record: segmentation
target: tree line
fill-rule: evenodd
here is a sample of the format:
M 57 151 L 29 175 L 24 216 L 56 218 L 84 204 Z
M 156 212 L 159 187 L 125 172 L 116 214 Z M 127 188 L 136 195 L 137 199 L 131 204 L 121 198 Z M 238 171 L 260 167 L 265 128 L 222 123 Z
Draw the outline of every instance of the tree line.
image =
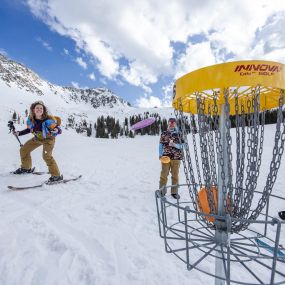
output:
M 107 117 L 103 116 L 98 117 L 96 123 L 87 123 L 86 119 L 82 119 L 81 122 L 77 123 L 75 121 L 75 117 L 72 115 L 69 116 L 67 120 L 66 128 L 70 127 L 71 128 L 75 129 L 77 133 L 86 133 L 87 136 L 93 136 L 97 138 L 110 138 L 114 139 L 120 137 L 126 137 L 133 138 L 137 135 L 159 135 L 166 130 L 168 125 L 167 118 L 162 118 L 158 113 L 154 113 L 144 112 L 146 113 L 125 117 L 123 121 L 120 121 L 114 117 L 108 116 Z M 142 129 L 135 131 L 131 130 L 131 126 L 141 121 L 150 117 L 155 118 L 155 122 L 151 125 Z M 265 124 L 275 124 L 277 121 L 277 116 L 278 110 L 276 109 L 265 111 Z M 184 118 L 184 124 L 186 132 L 189 133 L 191 132 L 190 123 L 191 119 L 192 130 L 196 133 L 197 129 L 196 123 L 193 117 L 188 116 Z M 12 120 L 16 123 L 21 124 L 25 124 L 24 119 L 18 114 L 14 111 L 12 115 Z M 231 115 L 230 118 L 232 128 L 236 127 L 235 126 L 235 115 Z M 25 110 L 25 117 L 28 117 L 28 112 L 29 111 Z M 285 110 L 283 110 L 283 116 L 285 119 Z M 178 126 L 180 126 L 180 120 L 178 120 Z M 248 120 L 246 120 L 246 125 L 248 125 Z M 261 113 L 260 115 L 260 123 L 261 121 Z M 213 125 L 211 129 L 215 128 Z
M 72 115 L 68 119 L 68 127 L 75 128 L 78 133 L 86 132 L 88 137 L 94 133 L 95 138 L 110 138 L 114 139 L 120 137 L 128 137 L 133 138 L 137 135 L 159 135 L 163 131 L 167 129 L 167 119 L 162 117 L 157 113 L 150 114 L 149 112 L 145 112 L 144 114 L 134 115 L 124 118 L 124 120 L 120 122 L 119 120 L 113 117 L 109 116 L 106 117 L 102 115 L 96 119 L 98 120 L 93 124 L 87 124 L 86 120 L 82 120 L 79 124 L 75 124 L 75 119 Z M 142 129 L 134 131 L 130 127 L 141 121 L 150 117 L 155 118 L 155 122 L 151 125 Z

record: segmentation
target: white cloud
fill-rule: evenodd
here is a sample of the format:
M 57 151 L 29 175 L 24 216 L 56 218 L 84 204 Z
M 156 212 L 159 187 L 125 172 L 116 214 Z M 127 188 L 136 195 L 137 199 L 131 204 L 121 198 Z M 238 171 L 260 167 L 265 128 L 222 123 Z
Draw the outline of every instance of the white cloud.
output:
M 84 69 L 87 69 L 87 64 L 81 57 L 77 57 L 75 60 L 78 64 L 80 66 Z
M 173 92 L 173 83 L 170 84 L 162 87 L 163 95 L 164 93 L 162 103 L 164 107 L 168 107 L 172 106 Z
M 173 84 L 170 84 L 162 87 L 163 93 L 163 94 L 162 98 L 161 98 L 154 96 L 145 94 L 145 95 L 140 97 L 137 99 L 136 100 L 136 104 L 138 107 L 145 108 L 150 108 L 159 107 L 157 108 L 164 107 L 169 107 L 171 106 L 172 98 L 172 94 Z
M 63 50 L 65 55 L 69 55 L 69 50 L 65 48 Z
M 285 20 L 285 13 L 284 11 L 274 15 L 274 16 L 268 19 L 267 23 L 258 30 L 253 48 L 248 56 L 251 58 L 257 58 L 262 57 L 267 60 L 280 61 L 285 62 L 285 36 L 284 32 Z
M 7 57 L 8 55 L 8 54 L 4 49 L 0 48 L 0 54 L 1 54 Z
M 75 88 L 79 89 L 80 87 L 79 88 L 79 83 L 77 82 L 71 81 L 72 86 Z
M 145 97 L 141 97 L 136 100 L 136 104 L 138 107 L 145 108 L 162 107 L 162 103 L 160 99 L 159 98 L 154 96 L 148 96 L 150 97 L 143 96 Z
M 33 13 L 60 34 L 72 38 L 76 43 L 76 50 L 86 52 L 93 60 L 95 66 L 103 77 L 116 80 L 121 79 L 151 93 L 150 86 L 158 81 L 161 76 L 177 76 L 190 70 L 215 63 L 231 60 L 257 56 L 261 59 L 273 56 L 275 60 L 284 60 L 284 33 L 281 27 L 285 23 L 280 19 L 284 17 L 285 5 L 285 0 L 234 0 L 230 1 L 224 0 L 217 1 L 213 0 L 198 1 L 194 0 L 170 0 L 166 2 L 162 0 L 128 1 L 119 0 L 115 1 L 107 0 L 98 0 L 94 1 L 84 0 L 26 0 Z M 199 43 L 188 40 L 191 36 L 204 34 L 204 41 Z M 179 42 L 187 48 L 174 51 L 172 44 Z M 282 15 L 279 19 L 268 21 L 275 15 Z
M 41 43 L 43 47 L 49 51 L 52 51 L 53 49 L 51 45 L 50 44 L 39 37 L 38 36 L 37 41 Z
M 96 79 L 95 74 L 94 73 L 90 73 L 88 76 L 91 80 L 95 81 Z
M 147 66 L 143 64 L 139 64 L 136 60 L 136 62 L 131 63 L 129 68 L 123 67 L 121 69 L 121 75 L 127 82 L 136 86 L 139 86 L 144 89 L 146 93 L 152 93 L 151 89 L 147 85 L 152 83 L 156 83 L 157 82 L 157 78 Z
M 210 42 L 202 42 L 204 43 L 194 44 L 195 45 L 189 44 L 187 47 L 185 54 L 183 54 L 179 57 L 177 61 L 175 78 L 177 78 L 189 72 L 205 66 L 212 65 L 216 63 L 216 61 L 214 53 L 210 46 Z
M 80 86 L 78 82 L 72 81 L 71 80 L 71 84 L 74 88 L 81 89 L 88 89 L 88 86 Z

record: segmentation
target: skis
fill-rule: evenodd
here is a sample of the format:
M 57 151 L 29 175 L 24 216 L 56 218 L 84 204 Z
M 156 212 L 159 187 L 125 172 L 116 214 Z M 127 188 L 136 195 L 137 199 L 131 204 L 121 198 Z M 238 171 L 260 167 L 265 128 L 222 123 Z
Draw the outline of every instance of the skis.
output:
M 64 184 L 73 181 L 75 181 L 81 178 L 83 176 L 81 175 L 78 176 L 74 178 L 68 179 L 64 179 L 59 181 L 51 182 L 46 181 L 41 183 L 41 184 L 30 186 L 22 187 L 12 186 L 8 186 L 8 189 L 16 191 L 21 190 L 25 190 L 30 189 L 39 188 L 45 185 L 51 185 Z
M 33 172 L 30 174 L 36 175 L 40 175 L 49 174 L 49 172 L 33 171 L 35 172 Z
M 263 241 L 258 238 L 255 238 L 255 240 L 257 244 L 260 248 L 263 248 L 270 252 L 274 254 L 275 247 L 274 249 L 274 247 L 269 245 Z M 279 249 L 277 249 L 277 257 L 282 258 L 285 262 L 285 253 Z
M 31 172 L 20 174 L 16 174 L 12 171 L 11 173 L 10 171 L 10 174 L 21 175 L 31 174 L 35 175 L 39 175 L 50 174 L 47 172 L 35 171 L 35 167 L 33 167 L 31 171 Z

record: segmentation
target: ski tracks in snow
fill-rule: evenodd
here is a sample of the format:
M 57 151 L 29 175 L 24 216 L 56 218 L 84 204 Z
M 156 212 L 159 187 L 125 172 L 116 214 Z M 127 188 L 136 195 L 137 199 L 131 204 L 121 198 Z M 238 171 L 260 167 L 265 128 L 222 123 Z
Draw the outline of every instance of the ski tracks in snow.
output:
M 2 195 L 2 203 L 12 206 L 14 211 L 10 211 L 11 217 L 0 223 L 4 233 L 9 231 L 5 231 L 5 227 L 9 227 L 10 236 L 2 233 L 0 249 L 0 284 L 38 284 L 44 285 L 57 284 L 80 284 L 84 285 L 99 284 L 107 284 L 111 281 L 110 274 L 114 270 L 110 262 L 110 254 L 96 237 L 90 228 L 82 229 L 77 228 L 79 221 L 75 219 L 76 213 L 70 214 L 64 209 L 53 211 L 53 208 L 48 208 L 47 204 L 51 205 L 53 201 L 41 202 L 34 200 L 24 193 L 4 193 L 7 195 Z M 107 276 L 109 281 L 105 280 L 101 280 L 102 276 Z M 99 269 L 100 274 L 96 274 Z M 17 252 L 20 248 L 21 252 Z

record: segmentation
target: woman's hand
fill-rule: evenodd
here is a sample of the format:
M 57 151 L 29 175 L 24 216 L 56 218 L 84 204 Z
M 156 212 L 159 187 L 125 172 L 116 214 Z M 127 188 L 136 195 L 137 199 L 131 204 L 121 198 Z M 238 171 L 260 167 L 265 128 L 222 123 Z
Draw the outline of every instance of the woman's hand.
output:
M 51 129 L 51 133 L 55 135 L 55 134 L 59 134 L 57 133 L 59 132 L 57 127 L 55 128 L 52 130 Z
M 172 139 L 171 141 L 170 139 L 169 146 L 174 147 L 175 145 Z
M 62 134 L 60 133 L 62 132 L 61 129 L 59 127 L 55 127 L 52 131 L 51 129 L 51 133 L 54 135 Z

